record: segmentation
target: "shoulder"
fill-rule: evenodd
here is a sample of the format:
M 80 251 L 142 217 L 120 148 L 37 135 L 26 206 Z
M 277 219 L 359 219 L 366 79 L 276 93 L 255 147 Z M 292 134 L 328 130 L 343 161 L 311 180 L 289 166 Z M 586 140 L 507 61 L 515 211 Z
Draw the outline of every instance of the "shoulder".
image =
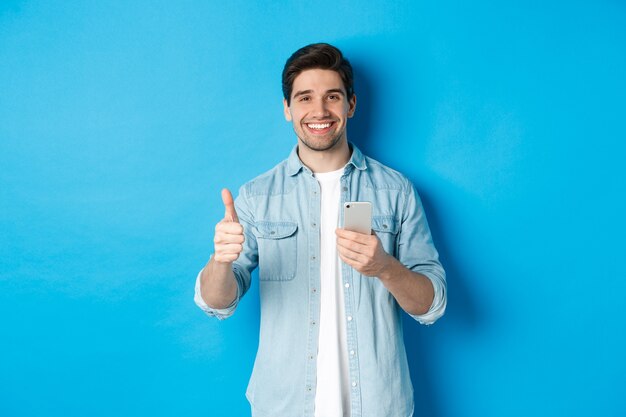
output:
M 387 189 L 400 190 L 405 193 L 410 191 L 413 187 L 411 182 L 405 175 L 398 171 L 385 165 L 375 159 L 366 156 L 367 172 L 371 186 L 375 189 Z
M 285 159 L 272 168 L 247 182 L 240 188 L 240 193 L 243 197 L 250 198 L 263 195 L 264 196 L 288 193 L 293 186 L 293 182 L 288 172 L 288 159 Z

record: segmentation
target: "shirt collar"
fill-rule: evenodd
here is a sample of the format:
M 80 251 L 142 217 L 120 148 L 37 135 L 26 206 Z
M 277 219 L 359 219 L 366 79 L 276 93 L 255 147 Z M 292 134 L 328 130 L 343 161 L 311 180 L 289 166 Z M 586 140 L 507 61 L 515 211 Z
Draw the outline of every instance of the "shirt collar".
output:
M 363 170 L 367 169 L 367 166 L 365 158 L 361 151 L 353 144 L 349 142 L 349 145 L 352 150 L 352 154 L 350 160 L 348 161 L 348 165 L 353 165 L 356 169 Z
M 287 163 L 287 171 L 288 175 L 293 176 L 299 173 L 302 169 L 307 169 L 302 162 L 299 157 L 297 152 L 298 146 L 296 145 L 292 150 L 288 158 Z M 353 144 L 349 142 L 349 146 L 352 150 L 352 155 L 346 166 L 352 165 L 355 169 L 363 170 L 367 169 L 367 166 L 365 158 L 361 151 Z

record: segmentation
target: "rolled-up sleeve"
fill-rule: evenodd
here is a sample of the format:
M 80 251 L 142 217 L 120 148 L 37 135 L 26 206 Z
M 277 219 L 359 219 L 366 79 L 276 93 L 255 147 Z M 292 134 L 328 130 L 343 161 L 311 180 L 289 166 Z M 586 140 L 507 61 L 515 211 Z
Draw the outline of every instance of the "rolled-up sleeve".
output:
M 433 302 L 428 312 L 422 315 L 410 315 L 421 324 L 431 325 L 445 313 L 447 302 L 447 288 L 445 271 L 440 262 L 438 253 L 433 243 L 429 227 L 420 197 L 412 184 L 408 182 L 405 191 L 405 202 L 401 220 L 400 231 L 398 239 L 398 259 L 409 269 L 425 276 L 431 281 L 434 291 L 434 297 Z
M 442 317 L 445 312 L 447 301 L 445 277 L 443 283 L 441 279 L 436 278 L 424 274 L 429 278 L 433 286 L 434 294 L 433 302 L 428 312 L 422 315 L 410 315 L 421 324 L 430 325 Z

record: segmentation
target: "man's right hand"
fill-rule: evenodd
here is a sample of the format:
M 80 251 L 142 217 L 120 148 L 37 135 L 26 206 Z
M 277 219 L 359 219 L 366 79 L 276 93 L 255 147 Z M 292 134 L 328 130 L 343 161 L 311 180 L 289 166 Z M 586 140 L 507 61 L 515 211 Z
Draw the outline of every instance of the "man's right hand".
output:
M 227 189 L 223 189 L 221 194 L 223 203 L 225 207 L 225 214 L 223 219 L 215 226 L 214 249 L 214 261 L 224 264 L 229 264 L 235 261 L 239 256 L 243 249 L 244 237 L 243 228 L 239 222 L 231 192 Z

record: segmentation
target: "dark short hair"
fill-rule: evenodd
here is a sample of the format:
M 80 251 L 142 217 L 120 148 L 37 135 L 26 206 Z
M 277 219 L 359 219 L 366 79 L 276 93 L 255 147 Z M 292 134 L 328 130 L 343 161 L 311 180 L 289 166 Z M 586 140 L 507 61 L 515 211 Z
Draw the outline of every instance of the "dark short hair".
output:
M 347 95 L 347 99 L 351 99 L 354 93 L 353 86 L 353 71 L 350 62 L 346 59 L 338 48 L 326 43 L 318 43 L 305 46 L 293 53 L 286 61 L 282 74 L 282 84 L 283 96 L 289 105 L 294 81 L 297 76 L 302 72 L 309 69 L 323 69 L 335 71 L 339 74 L 343 82 Z

